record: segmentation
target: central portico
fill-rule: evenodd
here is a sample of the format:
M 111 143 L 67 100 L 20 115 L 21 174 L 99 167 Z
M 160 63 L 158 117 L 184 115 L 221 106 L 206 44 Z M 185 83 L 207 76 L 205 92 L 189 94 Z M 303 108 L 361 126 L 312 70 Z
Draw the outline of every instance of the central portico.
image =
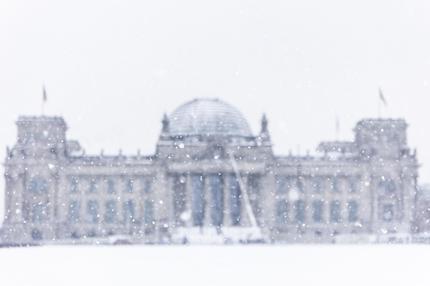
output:
M 261 148 L 270 148 L 269 137 L 262 134 L 258 137 L 253 135 L 246 120 L 237 109 L 217 99 L 196 99 L 179 107 L 169 116 L 165 116 L 163 122 L 163 130 L 157 147 L 157 153 L 160 159 L 166 159 L 168 180 L 172 208 L 169 214 L 176 227 L 249 227 L 260 222 L 261 218 L 263 200 L 260 193 L 262 181 L 266 171 L 266 164 L 258 158 L 262 155 Z

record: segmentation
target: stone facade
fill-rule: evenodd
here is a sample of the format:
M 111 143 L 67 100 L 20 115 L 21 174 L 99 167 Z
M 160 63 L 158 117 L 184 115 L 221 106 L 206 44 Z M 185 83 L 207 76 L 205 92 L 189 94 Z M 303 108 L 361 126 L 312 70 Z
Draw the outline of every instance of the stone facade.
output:
M 79 242 L 87 238 L 126 235 L 132 241 L 138 243 L 157 243 L 174 241 L 175 235 L 180 232 L 186 240 L 188 233 L 215 230 L 215 234 L 238 232 L 258 229 L 265 242 L 332 242 L 338 235 L 361 234 L 411 233 L 417 230 L 415 209 L 418 171 L 417 157 L 408 147 L 406 134 L 407 124 L 402 119 L 368 119 L 358 122 L 354 130 L 356 139 L 352 142 L 324 142 L 319 145 L 315 156 L 274 156 L 266 116 L 262 118 L 260 134 L 253 135 L 247 123 L 238 110 L 218 99 L 197 99 L 181 106 L 169 116 L 164 116 L 155 154 L 148 156 L 103 155 L 91 156 L 85 154 L 77 141 L 71 141 L 66 138 L 67 125 L 61 117 L 20 117 L 17 122 L 18 136 L 16 144 L 7 153 L 5 164 L 6 204 L 2 235 L 4 243 L 41 243 L 54 240 Z
M 418 188 L 416 206 L 416 213 L 415 217 L 416 217 L 415 223 L 416 231 L 420 233 L 430 234 L 430 185 L 423 185 Z

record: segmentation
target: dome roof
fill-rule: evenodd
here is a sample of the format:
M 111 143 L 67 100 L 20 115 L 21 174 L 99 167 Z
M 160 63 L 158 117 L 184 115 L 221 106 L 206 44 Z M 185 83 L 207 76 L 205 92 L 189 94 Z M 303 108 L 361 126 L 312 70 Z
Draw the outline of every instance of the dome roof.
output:
M 241 136 L 245 137 L 252 136 L 252 133 L 246 120 L 238 110 L 232 106 L 218 99 L 196 99 L 179 106 L 169 117 L 169 133 L 173 136 L 188 136 L 196 135 L 211 136 L 215 135 L 232 136 Z

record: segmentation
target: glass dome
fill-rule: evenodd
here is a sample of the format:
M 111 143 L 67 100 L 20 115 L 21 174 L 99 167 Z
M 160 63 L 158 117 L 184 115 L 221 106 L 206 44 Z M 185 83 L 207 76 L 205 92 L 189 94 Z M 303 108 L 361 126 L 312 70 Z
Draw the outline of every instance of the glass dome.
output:
M 218 99 L 196 99 L 180 106 L 169 116 L 170 124 L 169 133 L 173 136 L 193 136 L 197 135 L 204 136 L 233 136 L 248 137 L 253 136 L 248 123 L 241 113 L 234 107 Z

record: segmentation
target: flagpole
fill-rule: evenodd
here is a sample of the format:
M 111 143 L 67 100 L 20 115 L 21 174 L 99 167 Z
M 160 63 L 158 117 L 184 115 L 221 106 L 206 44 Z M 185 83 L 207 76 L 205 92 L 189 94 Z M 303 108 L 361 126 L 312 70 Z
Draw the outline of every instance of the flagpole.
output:
M 42 112 L 42 116 L 46 115 L 45 114 L 45 106 L 47 99 L 47 95 L 45 85 L 43 85 L 42 88 L 42 106 L 41 110 Z
M 385 108 L 387 106 L 387 102 L 382 90 L 380 86 L 378 90 L 379 95 L 378 98 L 379 96 L 378 105 L 378 118 L 381 118 L 382 103 L 383 104 Z

